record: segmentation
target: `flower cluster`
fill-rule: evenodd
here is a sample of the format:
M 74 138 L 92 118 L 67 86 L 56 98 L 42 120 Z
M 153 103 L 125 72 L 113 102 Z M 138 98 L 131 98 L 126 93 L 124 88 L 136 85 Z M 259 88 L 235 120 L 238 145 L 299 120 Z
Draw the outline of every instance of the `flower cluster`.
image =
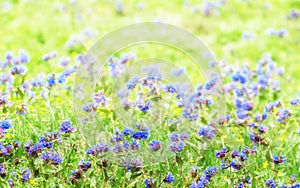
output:
M 203 175 L 198 178 L 197 180 L 193 181 L 191 185 L 190 184 L 190 188 L 206 187 L 210 182 L 213 177 L 218 173 L 218 167 L 216 166 L 210 166 L 212 167 L 208 167 L 203 171 Z
M 44 161 L 52 165 L 57 165 L 61 163 L 62 163 L 62 157 L 58 155 L 56 151 L 52 150 L 49 152 L 44 152 L 42 153 L 40 158 Z
M 172 134 L 171 132 L 169 136 L 170 142 L 170 146 L 169 144 L 170 151 L 176 153 L 180 152 L 184 149 L 186 145 L 184 141 L 188 140 L 188 134 L 186 132 L 182 132 L 179 136 L 178 133 L 174 132 L 172 132 Z

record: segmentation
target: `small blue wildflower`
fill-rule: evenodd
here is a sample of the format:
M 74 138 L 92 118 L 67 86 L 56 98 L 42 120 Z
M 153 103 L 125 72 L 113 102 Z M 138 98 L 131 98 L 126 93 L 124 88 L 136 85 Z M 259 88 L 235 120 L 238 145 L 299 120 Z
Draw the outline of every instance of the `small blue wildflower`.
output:
M 133 140 L 131 144 L 131 148 L 132 150 L 136 150 L 140 149 L 141 145 L 140 147 L 140 144 L 138 140 Z
M 218 167 L 216 166 L 209 166 L 211 167 L 207 167 L 204 171 L 203 173 L 206 179 L 209 180 L 218 173 Z
M 127 127 L 125 128 L 124 128 L 123 132 L 123 136 L 131 136 L 131 135 L 133 132 L 131 128 Z
M 31 175 L 30 170 L 27 168 L 23 170 L 22 173 L 22 180 L 23 184 L 24 182 L 28 182 L 29 178 L 30 180 Z
M 75 127 L 71 126 L 71 122 L 68 120 L 64 120 L 60 125 L 60 131 L 65 133 L 69 133 L 74 131 L 77 129 Z
M 300 98 L 295 98 L 297 99 L 292 99 L 290 100 L 290 104 L 293 106 L 300 106 Z
M 78 164 L 79 169 L 81 169 L 83 171 L 87 171 L 91 166 L 91 165 L 90 161 L 83 162 L 85 161 L 81 160 Z
M 286 162 L 286 157 L 284 156 L 279 156 L 281 157 L 275 156 L 273 156 L 273 163 L 276 164 L 282 163 Z
M 96 151 L 100 153 L 104 152 L 104 153 L 108 152 L 111 148 L 109 144 L 104 142 L 99 143 L 96 147 Z
M 3 120 L 1 121 L 0 122 L 0 128 L 2 128 L 4 130 L 10 129 L 12 127 L 12 123 L 8 120 Z
M 125 151 L 129 151 L 130 147 L 130 145 L 129 141 L 125 140 L 122 145 L 122 146 Z
M 184 132 L 180 134 L 180 139 L 181 141 L 185 141 L 188 140 L 189 136 L 188 133 Z
M 278 186 L 278 181 L 277 180 L 269 179 L 267 181 L 266 179 L 265 185 L 270 188 L 276 188 L 277 184 Z
M 17 65 L 15 66 L 13 66 L 10 70 L 11 75 L 22 75 L 26 73 L 27 69 L 25 66 Z
M 46 162 L 52 165 L 57 165 L 61 163 L 62 163 L 62 157 L 58 155 L 58 153 L 56 151 L 52 150 L 49 152 L 43 152 L 41 155 L 41 159 Z
M 136 76 L 132 78 L 127 82 L 127 89 L 130 90 L 134 89 L 139 82 L 140 78 Z
M 55 74 L 51 73 L 53 74 L 49 74 L 47 78 L 47 82 L 49 87 L 51 87 L 56 84 L 56 81 Z
M 6 175 L 6 171 L 5 167 L 1 162 L 0 165 L 0 175 L 3 179 Z
M 171 142 L 175 142 L 179 141 L 179 137 L 178 133 L 174 132 L 173 132 L 171 133 L 170 133 L 169 137 Z
M 175 87 L 173 85 L 169 84 L 164 87 L 164 91 L 165 91 L 169 93 L 175 93 L 177 91 Z
M 157 140 L 151 140 L 149 143 L 149 149 L 154 152 L 158 151 L 161 147 L 161 142 Z
M 133 132 L 132 136 L 131 137 L 138 140 L 144 139 L 148 139 L 149 135 L 149 131 L 148 130 L 146 131 Z
M 198 132 L 199 136 L 202 136 L 207 138 L 211 140 L 215 137 L 215 133 L 214 133 L 213 129 L 208 126 L 206 127 L 204 127 L 200 128 Z
M 175 178 L 172 174 L 171 172 L 169 173 L 168 174 L 164 179 L 163 181 L 165 182 L 172 183 L 174 182 Z
M 52 53 L 45 54 L 42 58 L 43 61 L 48 61 L 56 57 L 57 55 L 57 53 L 55 52 L 50 52 Z
M 266 133 L 268 131 L 268 127 L 267 127 L 264 125 L 260 125 L 258 128 L 259 132 L 262 133 Z
M 146 188 L 152 188 L 152 185 L 154 185 L 154 181 L 153 178 L 149 178 L 145 180 L 144 183 L 146 186 Z
M 241 170 L 243 166 L 242 165 L 239 161 L 231 161 L 230 164 L 231 167 L 236 170 Z
M 229 167 L 228 166 L 228 165 L 223 159 L 220 164 L 221 169 L 223 170 Z
M 11 188 L 14 187 L 14 181 L 11 179 L 8 180 L 9 185 Z
M 222 148 L 220 151 L 216 151 L 216 156 L 218 159 L 222 159 L 223 158 L 227 155 L 228 150 L 226 148 Z

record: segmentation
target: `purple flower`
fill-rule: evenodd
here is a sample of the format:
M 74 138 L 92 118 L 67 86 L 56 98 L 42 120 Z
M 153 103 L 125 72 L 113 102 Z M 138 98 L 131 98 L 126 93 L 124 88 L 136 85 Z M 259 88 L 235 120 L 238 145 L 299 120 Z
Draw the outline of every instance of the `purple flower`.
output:
M 216 166 L 211 166 L 207 168 L 206 168 L 203 173 L 206 179 L 209 180 L 218 173 L 218 167 Z
M 202 136 L 212 140 L 215 136 L 215 134 L 213 130 L 213 129 L 208 126 L 206 127 L 204 127 L 200 128 L 198 132 L 199 136 Z
M 231 161 L 230 164 L 231 167 L 236 170 L 241 170 L 243 166 L 242 165 L 239 161 Z
M 56 151 L 52 150 L 49 152 L 43 152 L 41 155 L 41 159 L 46 162 L 52 165 L 57 165 L 61 163 L 62 163 L 62 157 L 58 155 Z
M 300 98 L 298 98 L 290 100 L 290 104 L 293 106 L 299 106 L 300 104 Z
M 55 52 L 50 52 L 52 53 L 45 54 L 42 59 L 44 61 L 48 61 L 56 57 L 57 55 L 57 53 Z
M 59 61 L 60 66 L 65 67 L 68 65 L 71 60 L 69 57 L 61 57 Z
M 83 162 L 85 161 L 81 160 L 78 164 L 79 169 L 81 169 L 83 171 L 87 171 L 91 166 L 91 165 L 90 161 Z
M 169 137 L 171 142 L 175 142 L 179 141 L 179 137 L 178 133 L 174 132 L 173 132 L 171 133 L 170 133 Z
M 30 61 L 30 56 L 29 55 L 25 50 L 21 49 L 19 51 L 19 60 L 22 64 L 27 63 Z
M 278 181 L 277 180 L 269 179 L 265 182 L 265 185 L 270 188 L 276 188 L 276 187 L 278 183 Z
M 14 181 L 11 179 L 9 179 L 8 182 L 10 187 L 14 187 Z
M 140 78 L 136 76 L 132 78 L 127 82 L 127 89 L 130 90 L 134 89 L 138 83 L 140 79 Z
M 6 175 L 6 171 L 5 167 L 1 162 L 0 165 L 0 175 L 3 179 Z
M 22 173 L 22 180 L 23 184 L 24 182 L 28 182 L 29 178 L 30 180 L 31 175 L 30 170 L 27 168 L 23 170 Z
M 284 156 L 279 156 L 281 157 L 275 156 L 273 156 L 273 162 L 274 164 L 278 164 L 281 163 L 286 162 L 286 157 Z
M 177 91 L 175 87 L 173 85 L 169 84 L 164 87 L 164 91 L 165 91 L 169 93 L 175 93 Z
M 13 66 L 10 70 L 11 75 L 22 75 L 26 73 L 27 69 L 25 66 L 17 65 L 15 66 Z
M 149 149 L 154 152 L 158 151 L 161 147 L 161 142 L 157 140 L 153 140 L 149 142 Z
M 146 186 L 146 188 L 152 188 L 152 185 L 154 185 L 154 180 L 151 178 L 149 178 L 145 180 L 144 183 Z
M 140 144 L 138 140 L 133 140 L 131 144 L 131 148 L 132 150 L 136 150 L 140 149 L 141 145 L 140 147 Z
M 181 141 L 185 141 L 188 140 L 189 136 L 188 133 L 184 132 L 180 134 L 180 139 Z
M 260 125 L 258 128 L 259 132 L 262 133 L 266 133 L 268 131 L 268 127 L 267 127 L 264 125 Z
M 223 159 L 220 164 L 221 169 L 223 170 L 229 167 L 228 166 L 228 165 Z
M 181 152 L 184 148 L 185 147 L 185 143 L 181 141 L 177 141 L 179 142 L 171 142 L 169 146 L 170 147 L 170 151 L 173 152 L 178 153 L 176 152 Z
M 60 131 L 65 133 L 69 133 L 74 131 L 77 129 L 75 127 L 71 126 L 71 122 L 68 120 L 64 120 L 60 125 Z
M 226 148 L 222 148 L 220 151 L 216 151 L 216 156 L 218 159 L 222 159 L 223 158 L 227 155 L 228 150 Z

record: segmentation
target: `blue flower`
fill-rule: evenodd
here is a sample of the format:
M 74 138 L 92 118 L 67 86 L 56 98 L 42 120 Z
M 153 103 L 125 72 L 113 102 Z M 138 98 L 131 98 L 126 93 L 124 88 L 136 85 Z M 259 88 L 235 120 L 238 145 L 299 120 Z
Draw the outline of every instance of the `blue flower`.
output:
M 154 183 L 154 180 L 151 178 L 149 178 L 145 180 L 144 183 L 146 186 L 146 188 L 151 188 Z
M 29 178 L 30 180 L 31 175 L 30 170 L 27 168 L 23 170 L 22 173 L 22 180 L 23 184 L 24 182 L 28 182 Z
M 223 170 L 229 167 L 228 166 L 228 165 L 223 159 L 220 164 L 221 169 Z
M 218 167 L 216 166 L 209 166 L 211 167 L 207 167 L 204 171 L 203 174 L 204 174 L 206 179 L 209 180 L 210 179 L 218 173 Z
M 41 159 L 46 162 L 47 162 L 52 165 L 57 165 L 61 163 L 62 163 L 62 157 L 58 155 L 58 153 L 53 150 L 49 151 L 51 152 L 43 152 L 41 155 Z
M 133 140 L 131 144 L 131 148 L 132 150 L 136 150 L 140 149 L 141 145 L 140 147 L 140 144 L 138 140 Z
M 174 182 L 175 178 L 172 174 L 171 172 L 169 173 L 168 174 L 164 179 L 163 181 L 165 182 L 172 183 Z
M 286 162 L 286 157 L 284 156 L 279 156 L 281 157 L 275 156 L 273 156 L 273 162 L 274 164 L 278 164 L 281 163 Z
M 298 98 L 290 100 L 290 104 L 293 106 L 299 106 L 300 104 L 300 98 Z
M 231 167 L 236 170 L 241 170 L 243 166 L 242 165 L 239 161 L 231 161 L 230 164 Z
M 17 65 L 15 66 L 14 66 L 10 69 L 10 73 L 13 75 L 22 75 L 26 73 L 27 69 L 25 66 Z
M 131 128 L 127 127 L 125 128 L 124 128 L 123 132 L 123 136 L 131 136 L 133 132 Z
M 151 140 L 149 143 L 149 149 L 154 152 L 158 151 L 161 147 L 161 142 L 157 140 Z
M 3 179 L 6 175 L 6 172 L 5 167 L 1 162 L 0 165 L 0 175 Z
M 122 145 L 122 146 L 125 151 L 129 151 L 130 147 L 130 145 L 129 141 L 125 140 Z
M 52 53 L 45 54 L 42 58 L 43 61 L 49 61 L 49 60 L 54 58 L 58 55 L 57 54 L 56 52 L 50 52 Z
M 179 137 L 178 133 L 174 132 L 172 132 L 171 134 L 170 132 L 169 138 L 171 142 L 175 142 L 179 141 Z
M 174 153 L 179 152 L 180 152 L 184 149 L 185 145 L 185 143 L 181 141 L 177 141 L 179 142 L 171 142 L 169 146 L 170 147 L 170 151 L 172 152 L 176 152 Z
M 91 165 L 90 161 L 83 162 L 85 161 L 81 160 L 78 164 L 79 169 L 81 169 L 83 171 L 87 171 L 91 166 Z
M 169 84 L 164 87 L 164 91 L 165 91 L 169 93 L 175 93 L 177 91 L 175 87 L 173 85 Z
M 136 76 L 132 78 L 127 82 L 127 89 L 130 90 L 134 89 L 138 83 L 140 79 L 140 78 Z
M 14 187 L 14 181 L 11 179 L 9 179 L 8 182 L 10 187 Z
M 76 128 L 72 126 L 71 127 L 71 122 L 68 120 L 64 120 L 60 125 L 60 131 L 65 133 L 69 133 L 74 131 L 75 129 L 76 131 Z
M 216 156 L 218 159 L 222 159 L 223 158 L 227 155 L 228 150 L 226 148 L 222 148 L 220 151 L 216 151 Z
M 131 137 L 138 140 L 145 139 L 147 139 L 149 136 L 149 131 L 147 130 L 148 131 L 144 131 L 134 132 Z
M 188 133 L 184 132 L 180 134 L 180 139 L 181 141 L 185 141 L 188 140 L 189 136 Z
M 47 82 L 49 87 L 51 87 L 56 84 L 55 74 L 51 73 L 53 74 L 49 74 L 47 78 Z
M 202 136 L 212 140 L 215 136 L 215 134 L 213 130 L 213 129 L 208 126 L 207 127 L 203 127 L 199 129 L 198 134 L 200 136 Z
M 8 120 L 2 120 L 0 123 L 0 127 L 4 130 L 10 129 L 12 127 L 12 123 Z
M 265 182 L 265 185 L 270 188 L 276 188 L 276 187 L 278 183 L 278 181 L 277 180 L 269 179 Z

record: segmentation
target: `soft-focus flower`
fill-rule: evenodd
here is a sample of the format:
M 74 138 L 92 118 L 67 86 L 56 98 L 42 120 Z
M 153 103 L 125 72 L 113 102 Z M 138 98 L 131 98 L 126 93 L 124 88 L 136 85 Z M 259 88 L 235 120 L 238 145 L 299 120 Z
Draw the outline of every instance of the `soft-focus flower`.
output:
M 172 183 L 174 182 L 175 178 L 172 173 L 167 173 L 169 174 L 165 177 L 163 181 L 165 182 Z
M 71 122 L 68 120 L 64 120 L 60 125 L 60 131 L 65 133 L 69 133 L 74 131 L 77 129 L 75 127 L 71 126 Z

